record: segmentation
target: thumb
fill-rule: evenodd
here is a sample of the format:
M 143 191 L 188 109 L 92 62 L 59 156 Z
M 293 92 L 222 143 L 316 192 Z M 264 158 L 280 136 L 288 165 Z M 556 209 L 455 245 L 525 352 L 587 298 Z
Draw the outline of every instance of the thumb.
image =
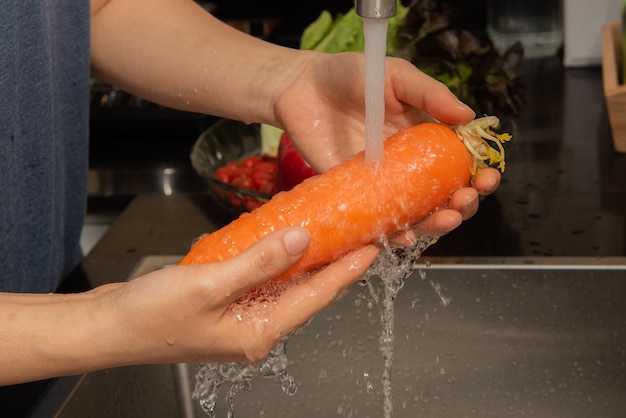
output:
M 233 268 L 231 281 L 232 285 L 232 295 L 235 299 L 244 292 L 254 287 L 273 279 L 282 273 L 301 257 L 311 241 L 311 236 L 307 229 L 299 227 L 287 227 L 272 233 L 261 239 L 238 256 L 224 262 L 229 264 Z

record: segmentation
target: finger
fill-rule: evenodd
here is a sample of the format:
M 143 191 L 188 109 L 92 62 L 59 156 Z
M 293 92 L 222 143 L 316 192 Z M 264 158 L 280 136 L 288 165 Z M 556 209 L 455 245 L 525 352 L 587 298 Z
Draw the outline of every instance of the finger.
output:
M 457 99 L 444 84 L 437 81 L 418 70 L 414 65 L 405 60 L 391 58 L 388 64 L 394 67 L 394 71 L 388 71 L 392 77 L 393 87 L 397 98 L 402 102 L 423 110 L 441 122 L 452 125 L 459 125 L 468 123 L 476 117 L 472 109 Z
M 489 167 L 481 170 L 477 176 L 473 179 L 472 185 L 478 192 L 481 195 L 487 195 L 492 193 L 499 187 L 501 179 L 501 175 L 499 171 L 494 168 Z
M 405 231 L 401 231 L 390 237 L 389 242 L 394 245 L 406 246 L 410 246 L 414 245 L 417 241 L 417 237 L 414 230 L 407 230 Z
M 461 213 L 453 209 L 441 209 L 432 214 L 417 224 L 416 224 L 414 229 L 417 236 L 422 236 L 439 237 L 444 235 L 461 225 L 463 219 Z
M 235 300 L 246 291 L 275 278 L 288 268 L 301 257 L 311 240 L 310 233 L 305 228 L 295 227 L 290 227 L 276 231 L 261 239 L 241 254 L 224 262 L 228 270 L 230 287 L 230 302 Z
M 372 245 L 348 254 L 328 266 L 308 279 L 292 287 L 281 296 L 277 307 L 278 311 L 275 319 L 281 322 L 280 327 L 284 332 L 288 332 L 302 325 L 318 312 L 331 304 L 344 290 L 361 277 L 376 258 L 379 253 L 379 249 Z
M 448 233 L 460 225 L 462 221 L 466 220 L 475 215 L 479 207 L 479 197 L 478 193 L 475 189 L 468 187 L 456 191 L 451 197 L 448 209 L 440 210 L 432 214 L 416 225 L 412 231 L 404 231 L 392 237 L 391 243 L 402 245 L 413 245 L 416 241 L 416 235 L 424 236 L 437 237 L 444 235 Z
M 479 204 L 479 194 L 477 190 L 470 187 L 457 190 L 450 199 L 449 208 L 458 211 L 461 215 L 463 220 L 466 220 L 475 215 L 478 210 Z

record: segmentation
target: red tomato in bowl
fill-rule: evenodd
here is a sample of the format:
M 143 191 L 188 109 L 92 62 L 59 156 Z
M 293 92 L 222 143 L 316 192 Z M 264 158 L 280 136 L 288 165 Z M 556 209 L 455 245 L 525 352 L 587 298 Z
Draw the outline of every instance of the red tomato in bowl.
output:
M 276 181 L 278 190 L 289 190 L 307 178 L 314 176 L 316 173 L 310 165 L 303 158 L 296 149 L 286 131 L 281 137 L 278 152 L 278 172 Z
M 277 161 L 273 160 L 269 160 L 259 156 L 250 156 L 239 162 L 230 162 L 216 170 L 215 175 L 216 179 L 240 188 L 256 191 L 268 194 L 274 194 L 276 190 Z
M 223 182 L 227 183 L 231 183 L 234 178 L 244 175 L 246 170 L 243 166 L 236 162 L 228 162 L 226 165 L 217 169 L 215 175 L 217 179 Z

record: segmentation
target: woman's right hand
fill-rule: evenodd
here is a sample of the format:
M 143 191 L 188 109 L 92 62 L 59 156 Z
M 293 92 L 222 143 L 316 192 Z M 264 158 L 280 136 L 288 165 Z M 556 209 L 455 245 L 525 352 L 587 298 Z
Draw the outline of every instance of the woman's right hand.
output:
M 282 338 L 305 323 L 319 311 L 325 308 L 352 283 L 360 278 L 378 254 L 377 247 L 369 246 L 345 256 L 308 278 L 290 286 L 279 296 L 254 300 L 245 308 L 232 309 L 231 305 L 249 290 L 273 279 L 301 257 L 310 240 L 309 232 L 300 227 L 289 227 L 273 233 L 259 241 L 243 253 L 229 260 L 212 264 L 178 266 L 159 270 L 118 286 L 94 290 L 100 295 L 101 305 L 108 311 L 119 331 L 117 342 L 122 342 L 129 359 L 118 359 L 124 363 L 171 362 L 257 361 L 263 359 Z

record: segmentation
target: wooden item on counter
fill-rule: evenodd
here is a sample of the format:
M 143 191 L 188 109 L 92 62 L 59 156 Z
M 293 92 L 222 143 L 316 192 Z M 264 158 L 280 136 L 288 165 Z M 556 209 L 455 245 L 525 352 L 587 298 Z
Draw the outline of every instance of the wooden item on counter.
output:
M 620 77 L 619 66 L 621 54 L 621 26 L 619 22 L 611 22 L 602 26 L 602 65 L 604 94 L 613 138 L 614 147 L 617 152 L 626 153 L 626 84 L 620 84 Z

